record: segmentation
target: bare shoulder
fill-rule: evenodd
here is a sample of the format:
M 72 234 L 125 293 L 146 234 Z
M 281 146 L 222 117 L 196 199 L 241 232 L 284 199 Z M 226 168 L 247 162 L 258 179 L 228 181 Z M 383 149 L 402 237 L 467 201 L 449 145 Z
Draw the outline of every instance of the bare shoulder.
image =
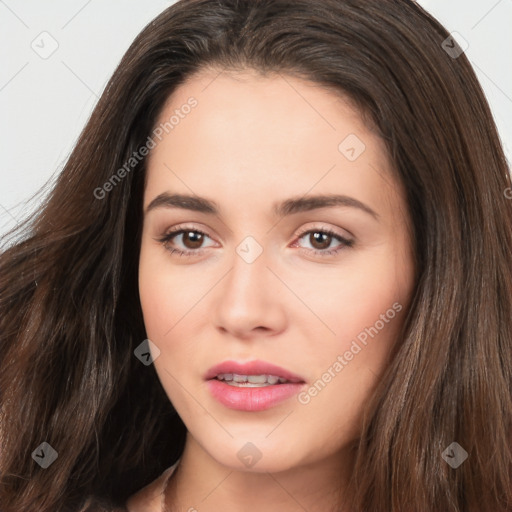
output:
M 170 467 L 161 474 L 158 478 L 129 497 L 125 504 L 127 512 L 161 512 L 162 495 L 167 481 L 172 473 L 174 468 Z

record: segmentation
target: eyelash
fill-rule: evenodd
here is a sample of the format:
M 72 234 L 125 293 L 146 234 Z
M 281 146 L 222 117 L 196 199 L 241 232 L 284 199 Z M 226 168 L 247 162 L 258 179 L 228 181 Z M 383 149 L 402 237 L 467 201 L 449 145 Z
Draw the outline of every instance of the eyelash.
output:
M 201 230 L 196 228 L 177 226 L 179 227 L 174 228 L 162 237 L 157 239 L 157 241 L 163 244 L 166 249 L 172 254 L 185 257 L 198 256 L 202 254 L 205 248 L 201 248 L 194 250 L 183 250 L 170 247 L 167 244 L 175 237 L 184 233 L 191 232 L 211 238 L 208 234 Z M 323 257 L 331 256 L 337 254 L 346 248 L 350 248 L 354 245 L 354 241 L 345 238 L 327 228 L 314 228 L 302 232 L 297 235 L 298 240 L 311 233 L 321 233 L 332 237 L 339 241 L 342 245 L 336 249 L 322 250 L 315 249 L 299 248 L 308 252 L 312 252 L 316 255 Z

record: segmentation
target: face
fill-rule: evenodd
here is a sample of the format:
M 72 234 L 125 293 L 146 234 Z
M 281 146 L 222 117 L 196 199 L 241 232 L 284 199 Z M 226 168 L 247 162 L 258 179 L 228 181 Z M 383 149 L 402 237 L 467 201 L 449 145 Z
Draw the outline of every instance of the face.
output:
M 144 219 L 139 271 L 140 298 L 148 337 L 154 345 L 154 365 L 166 393 L 187 427 L 189 437 L 218 463 L 233 468 L 276 472 L 336 456 L 358 437 L 363 409 L 381 376 L 403 320 L 413 288 L 414 272 L 404 192 L 395 179 L 382 141 L 364 125 L 359 114 L 343 97 L 318 85 L 289 76 L 261 76 L 251 71 L 227 74 L 204 70 L 180 86 L 170 97 L 155 126 L 144 191 Z

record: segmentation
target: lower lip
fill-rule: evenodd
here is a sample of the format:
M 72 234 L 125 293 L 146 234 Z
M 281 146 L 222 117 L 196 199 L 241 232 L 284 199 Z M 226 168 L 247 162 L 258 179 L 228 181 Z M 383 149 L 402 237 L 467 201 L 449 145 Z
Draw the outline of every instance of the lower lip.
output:
M 286 383 L 266 386 L 264 387 L 239 387 L 230 385 L 216 379 L 212 379 L 206 382 L 210 392 L 215 399 L 228 408 L 243 411 L 247 411 L 252 412 L 266 410 L 291 397 L 297 394 L 305 383 Z

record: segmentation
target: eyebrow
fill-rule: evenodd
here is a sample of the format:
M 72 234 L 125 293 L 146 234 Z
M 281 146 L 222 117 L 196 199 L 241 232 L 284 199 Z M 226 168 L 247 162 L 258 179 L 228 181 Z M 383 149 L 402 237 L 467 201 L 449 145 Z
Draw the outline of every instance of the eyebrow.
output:
M 327 194 L 303 197 L 291 198 L 278 203 L 274 203 L 273 208 L 273 213 L 277 216 L 285 216 L 317 209 L 336 206 L 356 208 L 370 215 L 378 221 L 379 215 L 371 208 L 357 199 L 344 195 Z M 220 211 L 218 204 L 214 201 L 199 196 L 180 194 L 171 194 L 164 192 L 155 197 L 147 207 L 145 212 L 146 214 L 155 209 L 160 208 L 177 208 L 190 210 L 211 215 L 218 215 Z

